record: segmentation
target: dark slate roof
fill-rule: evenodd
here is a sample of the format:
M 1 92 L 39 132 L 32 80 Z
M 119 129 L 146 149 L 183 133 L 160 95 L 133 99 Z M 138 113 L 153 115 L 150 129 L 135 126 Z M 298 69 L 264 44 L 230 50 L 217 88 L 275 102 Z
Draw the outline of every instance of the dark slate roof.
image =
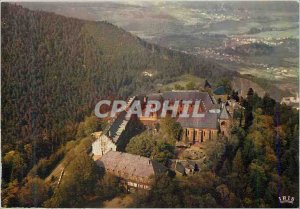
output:
M 180 118 L 179 117 L 177 121 L 181 124 L 182 127 L 187 128 L 200 128 L 217 129 L 218 127 L 218 115 L 214 113 L 205 113 L 204 117 L 196 117 Z
M 172 91 L 164 92 L 162 95 L 164 100 L 169 100 L 173 101 L 178 100 L 194 100 L 192 101 L 201 100 L 204 104 L 206 109 L 208 110 L 213 103 L 212 100 L 207 92 L 200 92 L 197 90 L 174 90 L 176 91 Z
M 196 90 L 176 90 L 172 91 L 168 91 L 163 93 L 163 97 L 166 101 L 167 99 L 171 100 L 199 100 L 204 98 L 205 97 L 206 97 L 207 92 L 200 92 Z
M 219 104 L 214 104 L 210 106 L 210 109 L 220 109 L 221 105 Z
M 186 161 L 193 167 L 193 170 L 196 166 L 196 163 L 198 167 L 198 164 L 193 161 L 189 160 Z
M 185 175 L 185 167 L 179 162 L 175 162 L 175 171 L 179 172 L 180 174 Z
M 225 95 L 225 87 L 224 86 L 220 86 L 214 90 L 213 93 L 217 95 Z
M 227 110 L 226 107 L 222 107 L 224 108 L 222 109 L 220 115 L 220 119 L 226 120 L 230 119 L 230 115 Z
M 126 117 L 125 117 L 127 113 L 125 112 L 127 111 L 122 111 L 112 123 L 107 132 L 106 133 L 107 136 L 112 137 L 116 136 L 116 134 L 118 130 L 118 129 L 123 122 L 125 119 L 126 121 Z M 116 143 L 118 142 L 114 140 L 113 142 Z
M 207 88 L 211 88 L 211 87 L 210 83 L 206 80 L 205 79 L 205 83 L 204 87 Z
M 105 154 L 100 159 L 96 161 L 97 165 L 106 169 L 107 170 L 113 171 L 114 174 L 118 174 L 120 178 L 121 177 L 126 177 L 130 178 L 131 177 L 148 178 L 153 175 L 165 172 L 167 169 L 166 167 L 155 161 L 148 158 L 137 155 L 126 153 L 114 151 L 110 151 Z
M 150 100 L 162 100 L 162 94 L 160 93 L 155 93 L 147 95 L 147 99 Z

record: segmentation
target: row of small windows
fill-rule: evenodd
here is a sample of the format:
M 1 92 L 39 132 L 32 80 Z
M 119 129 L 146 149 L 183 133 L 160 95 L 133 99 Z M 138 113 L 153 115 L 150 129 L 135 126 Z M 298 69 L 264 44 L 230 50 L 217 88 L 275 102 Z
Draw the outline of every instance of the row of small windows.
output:
M 191 130 L 187 129 L 186 133 L 186 137 L 187 136 L 191 135 L 194 131 L 195 130 L 189 131 Z M 195 131 L 195 135 L 197 136 L 199 132 L 200 134 L 202 132 L 204 137 L 206 132 L 206 131 L 199 131 L 201 132 Z M 210 133 L 213 131 L 208 131 Z
M 128 185 L 134 187 L 138 188 L 147 189 L 149 188 L 149 186 L 135 183 L 133 182 L 127 182 Z

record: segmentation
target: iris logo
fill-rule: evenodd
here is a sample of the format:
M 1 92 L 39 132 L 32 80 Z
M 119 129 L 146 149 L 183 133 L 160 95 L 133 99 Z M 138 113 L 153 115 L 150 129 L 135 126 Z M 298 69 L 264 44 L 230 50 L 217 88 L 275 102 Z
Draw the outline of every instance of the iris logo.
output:
M 281 204 L 287 203 L 292 204 L 293 204 L 294 200 L 294 197 L 288 196 L 280 196 L 282 197 L 278 197 Z

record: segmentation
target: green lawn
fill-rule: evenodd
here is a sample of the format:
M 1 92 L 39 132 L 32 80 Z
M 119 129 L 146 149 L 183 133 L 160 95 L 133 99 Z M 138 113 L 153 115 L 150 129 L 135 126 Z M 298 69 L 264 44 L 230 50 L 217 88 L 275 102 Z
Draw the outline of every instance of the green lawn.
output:
M 162 86 L 158 86 L 159 89 L 163 91 L 170 90 L 171 90 L 175 89 L 175 85 L 178 84 L 184 87 L 185 87 L 187 83 L 192 82 L 193 82 L 197 85 L 195 86 L 204 86 L 205 79 L 189 74 L 185 74 L 181 76 L 179 76 L 176 80 L 178 81 L 172 82 Z

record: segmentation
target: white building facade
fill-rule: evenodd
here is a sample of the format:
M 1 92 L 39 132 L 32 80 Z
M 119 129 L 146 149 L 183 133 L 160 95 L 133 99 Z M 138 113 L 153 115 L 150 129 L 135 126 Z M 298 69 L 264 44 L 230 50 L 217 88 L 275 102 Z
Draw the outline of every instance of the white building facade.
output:
M 114 143 L 112 141 L 109 137 L 104 134 L 102 134 L 92 145 L 92 152 L 95 157 L 100 157 L 102 156 L 109 151 L 116 151 L 117 147 L 118 146 Z

